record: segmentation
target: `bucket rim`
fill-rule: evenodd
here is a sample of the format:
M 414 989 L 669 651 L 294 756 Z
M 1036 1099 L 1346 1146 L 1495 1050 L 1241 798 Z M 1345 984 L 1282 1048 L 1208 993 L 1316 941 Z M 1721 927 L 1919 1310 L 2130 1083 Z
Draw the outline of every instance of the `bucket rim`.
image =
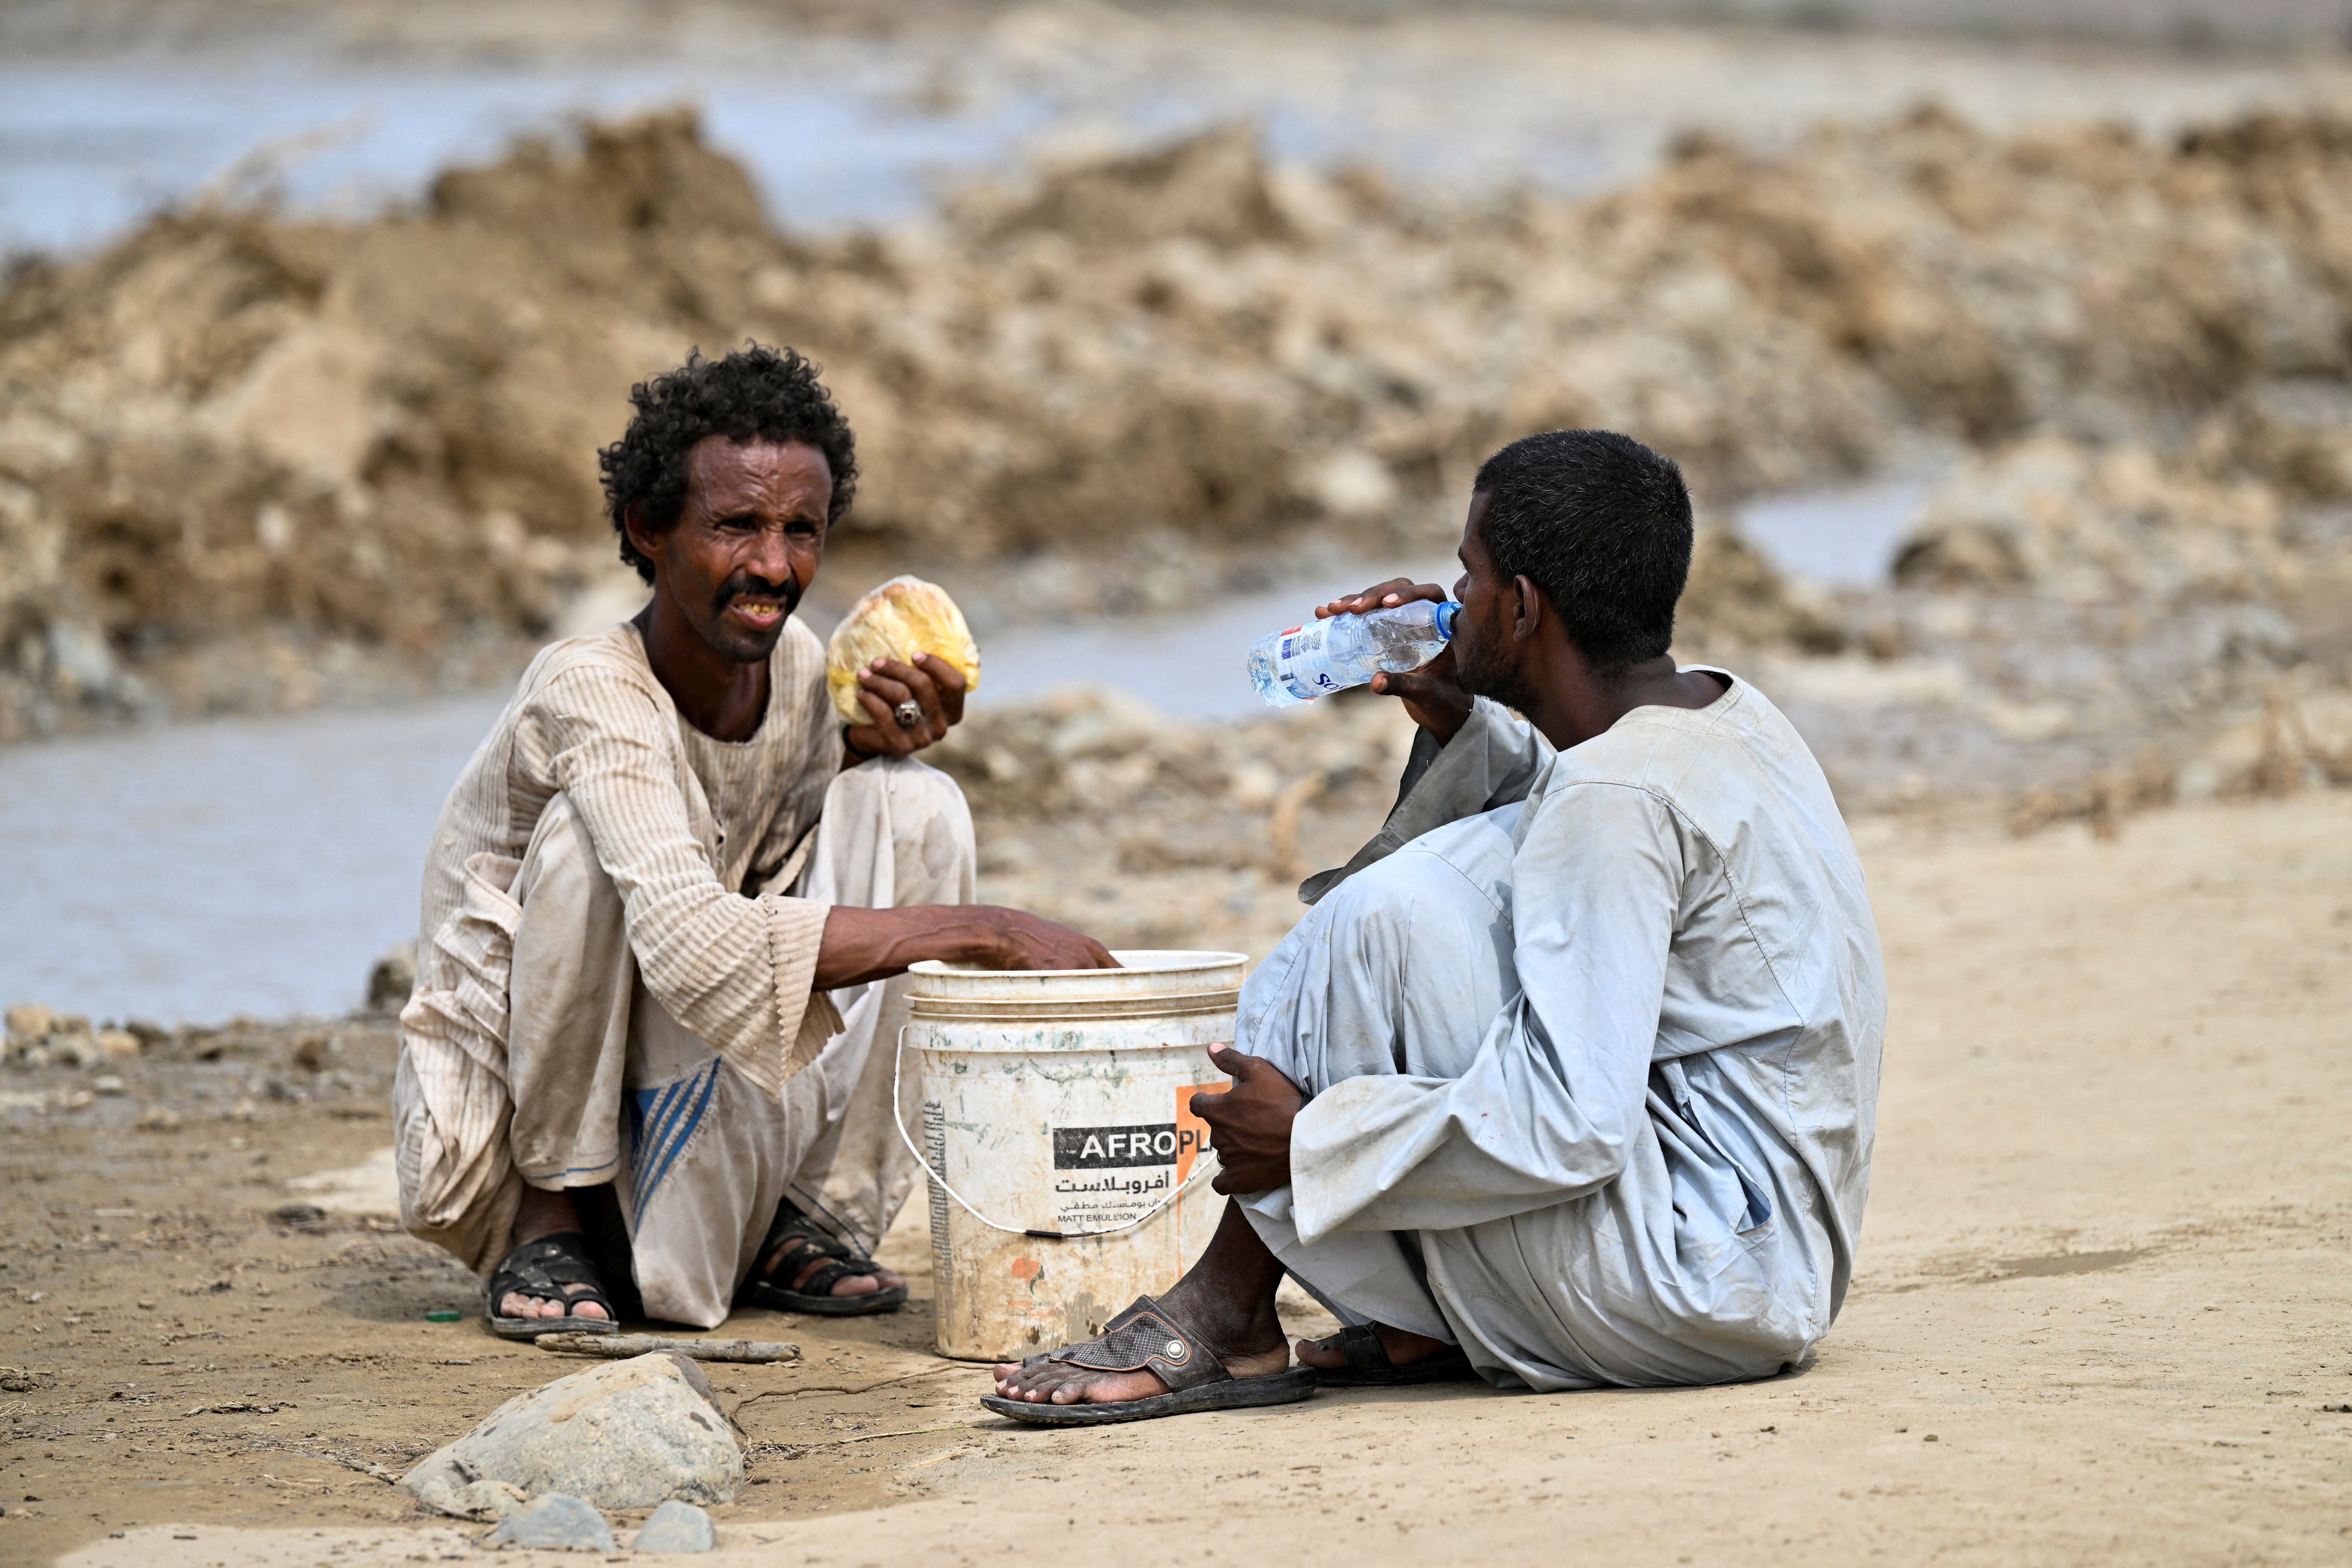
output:
M 976 1001 L 1065 1003 L 1112 998 L 1181 997 L 1205 992 L 1237 991 L 1248 962 L 1247 954 L 1229 950 L 1111 950 L 1123 967 L 1112 970 L 996 971 L 926 959 L 909 966 L 909 997 Z

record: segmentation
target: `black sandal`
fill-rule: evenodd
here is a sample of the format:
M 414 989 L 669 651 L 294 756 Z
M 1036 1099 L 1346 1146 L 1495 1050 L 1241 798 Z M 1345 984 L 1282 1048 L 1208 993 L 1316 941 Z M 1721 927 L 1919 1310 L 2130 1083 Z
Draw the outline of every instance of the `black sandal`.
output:
M 584 1233 L 574 1231 L 550 1235 L 515 1247 L 493 1272 L 486 1290 L 486 1313 L 492 1331 L 501 1337 L 520 1340 L 555 1332 L 612 1333 L 618 1330 L 614 1304 L 604 1291 Z M 517 1292 L 548 1300 L 564 1300 L 567 1311 L 559 1318 L 499 1317 L 498 1307 L 507 1295 Z M 587 1304 L 600 1305 L 607 1315 L 601 1320 L 579 1317 L 578 1307 Z M 572 1284 L 586 1287 L 573 1293 L 563 1289 Z
M 1111 1320 L 1101 1338 L 1025 1359 L 1024 1366 L 1050 1361 L 1105 1372 L 1151 1371 L 1167 1385 L 1167 1393 L 1129 1401 L 1060 1405 L 986 1395 L 979 1401 L 990 1411 L 1027 1423 L 1050 1426 L 1088 1426 L 1132 1421 L 1199 1411 L 1243 1408 L 1295 1402 L 1312 1395 L 1319 1380 L 1316 1368 L 1293 1365 L 1281 1373 L 1235 1378 L 1205 1345 L 1161 1304 L 1146 1294 Z
M 904 1285 L 886 1287 L 866 1294 L 847 1296 L 830 1295 L 831 1288 L 845 1278 L 877 1275 L 880 1266 L 836 1239 L 788 1199 L 781 1202 L 751 1273 L 738 1294 L 737 1302 L 787 1312 L 841 1317 L 895 1311 L 908 1298 Z M 778 1277 L 793 1280 L 815 1259 L 824 1259 L 792 1289 L 773 1282 Z
M 1391 1362 L 1373 1324 L 1345 1325 L 1333 1340 L 1325 1342 L 1345 1357 L 1345 1366 L 1322 1372 L 1324 1387 L 1396 1387 L 1447 1382 L 1476 1380 L 1478 1375 L 1460 1345 L 1452 1345 L 1424 1359 L 1400 1366 Z

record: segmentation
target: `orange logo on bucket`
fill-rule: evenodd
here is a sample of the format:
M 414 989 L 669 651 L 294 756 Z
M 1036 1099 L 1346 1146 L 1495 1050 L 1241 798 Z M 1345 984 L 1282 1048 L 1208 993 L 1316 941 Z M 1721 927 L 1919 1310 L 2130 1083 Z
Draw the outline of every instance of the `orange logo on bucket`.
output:
M 1223 1093 L 1232 1087 L 1230 1079 L 1221 1079 L 1214 1082 L 1177 1087 L 1175 1093 L 1175 1123 L 1177 1133 L 1176 1179 L 1180 1187 L 1189 1177 L 1191 1167 L 1198 1152 L 1210 1144 L 1208 1125 L 1192 1110 L 1192 1098 L 1197 1093 Z

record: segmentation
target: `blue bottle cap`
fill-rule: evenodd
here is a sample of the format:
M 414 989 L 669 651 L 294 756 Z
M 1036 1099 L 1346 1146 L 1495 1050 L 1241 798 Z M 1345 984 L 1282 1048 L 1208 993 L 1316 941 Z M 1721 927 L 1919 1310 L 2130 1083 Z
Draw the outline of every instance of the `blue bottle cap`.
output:
M 1447 600 L 1438 605 L 1436 616 L 1436 626 L 1439 637 L 1448 640 L 1452 637 L 1454 618 L 1461 607 L 1461 602 Z

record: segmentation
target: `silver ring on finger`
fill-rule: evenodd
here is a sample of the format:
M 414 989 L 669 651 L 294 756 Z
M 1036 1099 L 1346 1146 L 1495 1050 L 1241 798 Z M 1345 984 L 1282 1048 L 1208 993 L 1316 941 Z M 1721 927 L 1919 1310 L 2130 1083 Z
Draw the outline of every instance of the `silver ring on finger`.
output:
M 893 717 L 902 729 L 912 730 L 922 724 L 924 716 L 919 705 L 911 700 L 899 702 L 893 710 Z

